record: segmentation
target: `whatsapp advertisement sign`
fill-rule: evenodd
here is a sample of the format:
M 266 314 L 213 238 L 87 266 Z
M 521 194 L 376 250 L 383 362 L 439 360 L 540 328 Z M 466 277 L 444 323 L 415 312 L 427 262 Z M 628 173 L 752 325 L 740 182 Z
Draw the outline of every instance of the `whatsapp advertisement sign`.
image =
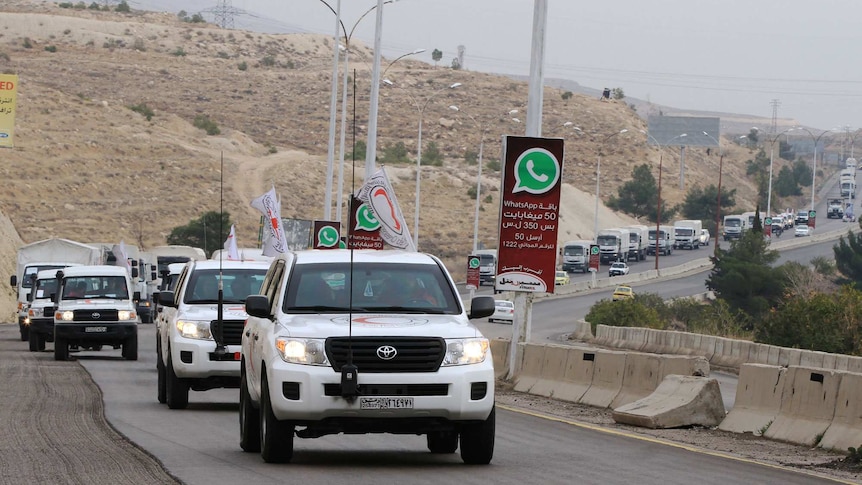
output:
M 380 223 L 375 217 L 373 212 L 369 206 L 361 201 L 357 198 L 353 197 L 350 206 L 350 226 L 348 232 L 347 248 L 352 249 L 383 249 L 384 245 L 384 241 L 380 234 Z
M 340 233 L 340 223 L 333 221 L 314 221 L 313 235 L 314 233 L 313 246 L 314 249 L 341 249 L 346 248 L 346 244 L 341 240 Z
M 495 281 L 495 289 L 501 291 L 553 292 L 556 266 L 558 223 L 564 148 L 563 139 L 505 136 L 503 154 L 504 165 L 501 186 L 501 200 L 497 275 Z

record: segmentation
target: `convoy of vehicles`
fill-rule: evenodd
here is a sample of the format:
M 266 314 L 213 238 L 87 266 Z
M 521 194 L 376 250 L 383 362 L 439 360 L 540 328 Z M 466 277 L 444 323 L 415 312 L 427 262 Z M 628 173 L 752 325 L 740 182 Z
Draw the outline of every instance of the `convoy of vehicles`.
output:
M 465 464 L 489 464 L 493 456 L 495 431 L 494 374 L 489 342 L 469 320 L 491 316 L 496 309 L 492 296 L 474 296 L 467 313 L 452 279 L 441 261 L 428 254 L 395 250 L 308 250 L 282 254 L 273 261 L 258 295 L 249 296 L 245 304 L 249 316 L 242 335 L 240 399 L 240 447 L 247 452 L 259 452 L 265 462 L 289 462 L 293 457 L 294 438 L 315 438 L 333 434 L 384 433 L 426 435 L 427 447 L 432 453 L 454 453 L 458 448 Z
M 737 239 L 741 238 L 745 231 L 749 229 L 748 222 L 748 218 L 741 215 L 725 215 L 723 223 L 723 237 L 724 241 L 728 241 L 732 239 Z
M 647 251 L 647 247 L 649 243 L 649 230 L 647 226 L 643 225 L 631 225 L 624 228 L 629 230 L 629 243 L 627 257 L 627 261 L 642 261 L 646 259 Z
M 58 270 L 54 269 L 40 271 L 36 274 L 32 290 L 29 296 L 30 300 L 28 311 L 29 323 L 29 350 L 33 352 L 45 350 L 45 342 L 54 342 L 54 316 L 55 306 L 54 302 L 58 287 L 58 281 L 56 275 Z

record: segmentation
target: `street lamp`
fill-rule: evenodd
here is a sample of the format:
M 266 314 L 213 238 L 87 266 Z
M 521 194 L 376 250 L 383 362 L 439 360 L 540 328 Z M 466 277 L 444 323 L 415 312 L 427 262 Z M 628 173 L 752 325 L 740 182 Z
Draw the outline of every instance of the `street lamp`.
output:
M 479 122 L 469 113 L 460 109 L 458 106 L 452 105 L 448 109 L 462 113 L 469 118 L 476 125 L 480 128 L 480 143 L 478 157 L 478 170 L 476 188 L 475 210 L 474 219 L 473 242 L 472 247 L 474 254 L 478 247 L 478 234 L 481 188 L 481 182 L 483 163 L 483 153 L 484 139 L 487 129 L 487 124 Z
M 720 141 L 710 135 L 705 131 L 701 132 L 716 142 L 719 147 L 720 158 L 719 169 L 719 178 L 717 192 L 716 219 L 715 224 L 716 235 L 714 246 L 714 256 L 717 257 L 719 246 L 718 234 L 721 220 L 721 187 L 723 167 L 723 160 L 724 154 L 721 148 Z
M 854 158 L 854 147 L 855 139 L 860 135 L 862 135 L 862 129 L 857 129 L 854 133 L 850 138 L 850 158 Z
M 389 68 L 398 61 L 404 58 L 412 55 L 416 55 L 422 53 L 427 50 L 423 48 L 419 48 L 421 49 L 416 49 L 408 53 L 402 55 L 396 58 L 387 65 L 381 76 L 386 82 L 385 75 Z
M 770 157 L 769 176 L 768 183 L 767 206 L 767 210 L 766 214 L 769 218 L 772 216 L 771 207 L 772 185 L 773 175 L 774 147 L 776 141 L 784 134 L 794 130 L 796 128 L 790 128 L 779 133 L 772 138 L 770 142 Z
M 600 175 L 601 151 L 604 145 L 610 138 L 628 132 L 627 128 L 620 131 L 606 135 L 600 143 L 597 156 L 596 181 L 596 194 L 595 203 L 594 226 L 594 238 L 597 238 L 598 228 L 598 214 L 599 208 L 600 186 Z
M 656 232 L 655 255 L 655 271 L 659 269 L 659 239 L 661 220 L 661 201 L 662 179 L 662 170 L 664 147 L 659 143 L 657 139 L 643 130 L 639 130 L 648 136 L 647 140 L 652 139 L 655 144 L 660 148 L 660 157 L 657 200 L 656 219 Z M 683 138 L 688 135 L 684 133 L 670 139 L 665 145 L 666 146 L 671 142 L 678 138 Z
M 806 128 L 802 127 L 796 127 L 796 129 L 807 132 L 812 138 L 814 142 L 814 153 L 812 167 L 812 178 L 811 201 L 811 206 L 810 210 L 813 211 L 815 207 L 815 188 L 816 174 L 817 146 L 821 138 L 826 134 L 835 131 L 835 129 L 826 130 L 816 137 L 811 131 Z
M 453 89 L 463 85 L 459 82 L 443 87 L 435 91 L 428 96 L 425 101 L 420 107 L 417 100 L 408 94 L 415 107 L 419 110 L 418 137 L 416 171 L 415 207 L 414 222 L 414 230 L 413 237 L 414 247 L 418 250 L 419 226 L 420 200 L 421 157 L 422 141 L 422 129 L 424 112 L 432 99 L 438 94 L 448 89 Z

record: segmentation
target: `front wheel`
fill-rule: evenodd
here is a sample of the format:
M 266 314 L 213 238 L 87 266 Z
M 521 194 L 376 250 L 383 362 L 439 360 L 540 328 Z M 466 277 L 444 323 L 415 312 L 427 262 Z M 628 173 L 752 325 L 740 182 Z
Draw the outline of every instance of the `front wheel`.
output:
M 188 405 L 188 399 L 189 389 L 188 384 L 177 376 L 174 370 L 169 348 L 169 355 L 166 365 L 166 400 L 170 409 L 185 409 Z
M 495 406 L 486 420 L 479 422 L 473 422 L 462 426 L 460 433 L 460 443 L 462 460 L 467 464 L 489 464 L 493 456 L 495 436 Z
M 268 463 L 287 463 L 292 459 L 294 439 L 294 428 L 292 424 L 280 421 L 274 416 L 269 395 L 267 382 L 265 378 L 261 384 L 260 421 L 260 450 L 262 459 Z
M 54 356 L 56 361 L 63 361 L 68 360 L 69 354 L 69 349 L 68 344 L 66 340 L 62 338 L 55 337 L 54 348 Z
M 20 339 L 22 341 L 27 341 L 29 340 L 30 330 L 29 326 L 22 323 L 19 323 Z
M 260 429 L 260 414 L 259 410 L 254 408 L 248 391 L 246 374 L 243 368 L 241 373 L 240 392 L 240 399 L 239 403 L 240 411 L 239 415 L 240 433 L 240 446 L 243 451 L 248 452 L 258 452 L 261 450 Z
M 161 345 L 157 335 L 157 361 L 156 365 L 157 371 L 157 399 L 159 403 L 164 404 L 167 402 L 166 391 L 166 367 L 162 360 Z
M 124 342 L 122 346 L 122 357 L 127 360 L 131 360 L 133 361 L 138 360 L 138 338 L 136 333 L 131 336 L 127 338 Z
M 40 341 L 38 332 L 29 332 L 28 338 L 29 342 L 29 351 L 34 352 L 39 351 L 39 341 Z

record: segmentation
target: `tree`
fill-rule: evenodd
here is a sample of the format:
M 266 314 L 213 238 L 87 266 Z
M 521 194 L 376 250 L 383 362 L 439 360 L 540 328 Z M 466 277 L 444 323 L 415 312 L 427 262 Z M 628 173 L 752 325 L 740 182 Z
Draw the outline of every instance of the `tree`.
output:
M 409 162 L 408 153 L 406 146 L 401 140 L 393 145 L 387 145 L 383 147 L 383 155 L 381 159 L 381 163 L 400 164 Z
M 443 157 L 435 141 L 430 141 L 422 152 L 422 159 L 421 161 L 423 165 L 438 166 L 442 166 L 443 162 Z
M 835 258 L 836 268 L 841 274 L 851 281 L 858 285 L 862 284 L 862 234 L 856 234 L 848 230 L 847 237 L 841 236 L 837 244 L 833 248 Z
M 742 238 L 732 244 L 729 250 L 718 249 L 715 256 L 710 258 L 714 266 L 706 281 L 706 287 L 729 304 L 731 309 L 743 311 L 755 320 L 764 314 L 779 301 L 783 294 L 784 280 L 781 272 L 771 266 L 779 257 L 778 251 L 768 249 L 768 245 L 763 236 L 762 231 L 752 230 L 745 232 Z
M 451 68 L 454 70 L 460 70 L 462 66 L 458 58 L 456 57 L 457 58 L 453 58 L 451 64 Z
M 127 13 L 131 12 L 130 6 L 128 4 L 125 0 L 122 0 L 117 6 L 115 9 L 116 12 L 120 12 Z
M 708 226 L 711 221 L 715 221 L 718 202 L 718 188 L 714 185 L 710 185 L 703 189 L 697 186 L 694 187 L 689 190 L 683 203 L 681 212 L 686 219 L 702 220 L 707 221 Z M 735 201 L 736 189 L 727 190 L 723 188 L 721 194 L 721 213 L 726 214 L 730 212 L 736 204 Z
M 167 244 L 172 245 L 184 245 L 203 248 L 208 256 L 212 250 L 221 248 L 229 233 L 231 225 L 230 214 L 226 212 L 209 211 L 199 217 L 190 221 L 187 225 L 175 227 L 167 237 Z
M 758 143 L 759 137 L 759 132 L 756 128 L 752 128 L 747 136 L 748 140 L 749 140 L 750 144 L 755 145 Z
M 349 154 L 348 158 L 352 160 L 365 160 L 367 151 L 367 146 L 365 141 L 361 140 L 357 140 L 354 145 L 352 152 Z
M 813 175 L 811 167 L 804 160 L 798 160 L 792 164 L 792 171 L 796 184 L 805 187 L 811 186 Z
M 777 194 L 781 197 L 798 196 L 803 194 L 789 166 L 782 167 L 773 183 L 773 188 Z
M 572 98 L 573 94 L 571 91 L 566 91 L 561 94 L 562 100 L 567 101 Z
M 619 87 L 612 89 L 612 95 L 613 99 L 617 100 L 621 100 L 625 98 L 625 95 L 623 89 Z
M 636 217 L 648 216 L 652 214 L 654 216 L 658 192 L 656 182 L 647 164 L 643 164 L 634 168 L 632 172 L 632 180 L 625 182 L 618 190 L 618 197 L 611 197 L 607 204 L 610 208 L 624 212 Z
M 442 51 L 438 49 L 434 49 L 432 52 L 432 59 L 435 63 L 435 68 L 437 67 L 437 63 L 441 60 L 443 56 L 443 52 Z
M 778 152 L 779 158 L 786 160 L 791 161 L 796 157 L 795 152 L 792 145 L 785 141 L 779 140 L 779 148 Z

